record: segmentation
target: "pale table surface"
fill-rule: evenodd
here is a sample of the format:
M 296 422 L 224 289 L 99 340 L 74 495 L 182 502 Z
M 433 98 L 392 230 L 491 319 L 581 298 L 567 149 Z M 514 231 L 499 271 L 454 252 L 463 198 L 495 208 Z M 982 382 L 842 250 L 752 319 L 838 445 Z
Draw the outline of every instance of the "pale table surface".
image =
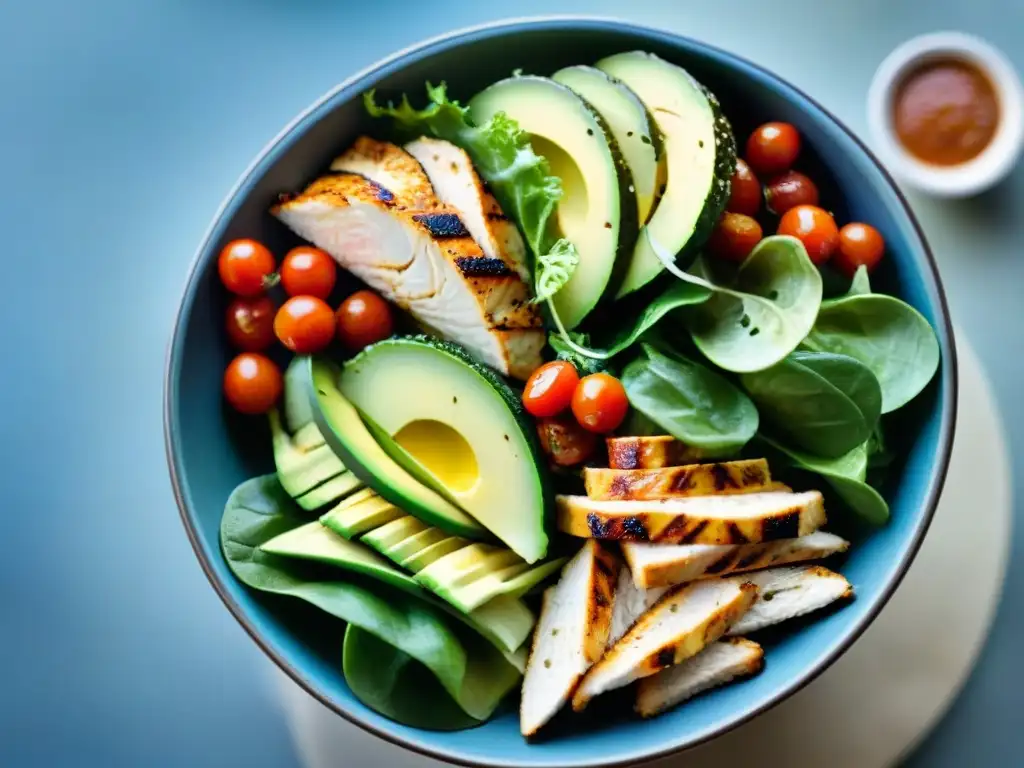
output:
M 7 239 L 2 255 L 5 296 L 0 308 L 5 357 L 0 375 L 4 554 L 0 559 L 0 663 L 4 680 L 0 708 L 0 766 L 288 767 L 297 765 L 261 654 L 224 609 L 202 576 L 181 529 L 165 472 L 160 413 L 163 355 L 186 267 L 214 209 L 251 158 L 301 109 L 352 72 L 425 36 L 503 16 L 559 12 L 614 15 L 699 37 L 757 60 L 803 87 L 864 136 L 864 98 L 874 67 L 895 44 L 916 33 L 954 27 L 987 36 L 1024 69 L 1024 4 L 1017 0 L 716 1 L 712 2 L 520 0 L 510 6 L 462 0 L 426 4 L 395 0 L 385 4 L 330 0 L 10 0 L 0 3 L 0 218 Z M 1024 406 L 1020 394 L 1024 327 L 1016 313 L 1024 274 L 1024 174 L 1024 167 L 997 193 L 969 203 L 947 204 L 912 198 L 937 254 L 956 320 L 973 341 L 995 386 L 1012 447 L 1024 442 Z M 1024 689 L 1024 532 L 1018 525 L 1005 597 L 981 663 L 952 711 L 912 762 L 921 766 L 1010 765 L 1019 762 Z M 1024 472 L 1024 453 L 1013 456 L 1014 475 Z

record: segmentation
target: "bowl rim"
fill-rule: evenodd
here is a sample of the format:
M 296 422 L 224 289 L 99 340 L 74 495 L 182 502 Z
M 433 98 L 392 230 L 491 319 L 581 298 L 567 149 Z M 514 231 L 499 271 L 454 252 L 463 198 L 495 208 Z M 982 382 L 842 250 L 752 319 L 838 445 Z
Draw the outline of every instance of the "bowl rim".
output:
M 958 378 L 956 343 L 946 295 L 931 248 L 920 225 L 900 187 L 864 141 L 814 98 L 772 71 L 733 52 L 689 36 L 612 16 L 581 14 L 554 14 L 510 17 L 462 27 L 418 41 L 376 61 L 343 80 L 304 109 L 261 149 L 224 197 L 203 236 L 189 265 L 165 357 L 163 418 L 165 450 L 173 493 L 189 542 L 207 578 L 225 606 L 261 650 L 299 686 L 328 709 L 372 735 L 423 756 L 473 768 L 560 768 L 567 765 L 619 768 L 644 764 L 692 749 L 737 728 L 797 693 L 839 659 L 872 623 L 896 591 L 917 554 L 932 521 L 947 475 L 956 425 Z M 724 719 L 695 736 L 640 754 L 570 763 L 545 761 L 525 763 L 517 761 L 481 759 L 451 754 L 410 738 L 396 735 L 393 728 L 379 727 L 337 704 L 330 696 L 268 644 L 257 625 L 235 601 L 213 568 L 187 502 L 177 460 L 179 438 L 172 428 L 177 422 L 174 375 L 180 365 L 186 310 L 191 308 L 198 272 L 215 233 L 229 209 L 265 160 L 307 123 L 312 116 L 341 93 L 380 70 L 422 54 L 437 46 L 447 46 L 478 33 L 504 34 L 542 29 L 583 28 L 595 31 L 621 30 L 638 35 L 682 42 L 734 60 L 786 86 L 831 120 L 864 154 L 889 185 L 920 242 L 937 303 L 940 341 L 945 340 L 941 373 L 945 396 L 940 404 L 939 459 L 930 477 L 921 515 L 913 531 L 909 546 L 876 600 L 861 619 L 821 659 L 780 688 L 762 704 L 739 717 Z

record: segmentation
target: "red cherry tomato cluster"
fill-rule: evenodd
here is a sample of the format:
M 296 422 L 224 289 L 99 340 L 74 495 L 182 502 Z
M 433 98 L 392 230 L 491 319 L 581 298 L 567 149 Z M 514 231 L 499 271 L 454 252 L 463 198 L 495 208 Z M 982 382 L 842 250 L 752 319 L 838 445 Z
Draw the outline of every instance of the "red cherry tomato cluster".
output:
M 524 408 L 532 415 L 539 419 L 538 430 L 543 448 L 557 465 L 569 466 L 581 463 L 593 454 L 598 444 L 598 435 L 611 433 L 620 425 L 626 416 L 629 405 L 624 387 L 618 379 L 606 373 L 596 373 L 580 378 L 574 364 L 566 361 L 553 361 L 540 366 L 527 380 L 522 397 Z
M 820 207 L 819 190 L 812 179 L 793 167 L 800 155 L 803 140 L 794 125 L 782 122 L 768 122 L 755 129 L 747 139 L 744 158 L 740 158 L 731 181 L 731 194 L 724 213 L 709 238 L 708 249 L 718 258 L 742 263 L 764 236 L 764 221 L 759 219 L 764 201 L 764 212 L 778 217 L 776 234 L 794 236 L 801 241 L 813 263 L 820 265 L 828 263 L 850 278 L 862 265 L 872 272 L 884 255 L 885 242 L 878 230 L 865 223 L 855 222 L 839 227 L 831 213 Z
M 236 410 L 248 414 L 266 413 L 281 396 L 283 382 L 280 368 L 265 354 L 276 339 L 294 354 L 315 354 L 327 348 L 335 339 L 351 352 L 392 335 L 393 321 L 390 306 L 377 294 L 368 290 L 358 291 L 344 300 L 335 312 L 327 302 L 337 281 L 337 266 L 328 253 L 311 246 L 298 246 L 286 254 L 278 269 L 273 255 L 265 245 L 253 239 L 238 239 L 227 244 L 218 257 L 218 271 L 222 284 L 233 297 L 228 307 L 225 322 L 228 341 L 240 352 L 226 368 L 223 384 L 225 397 Z M 278 283 L 288 297 L 279 308 L 266 292 Z

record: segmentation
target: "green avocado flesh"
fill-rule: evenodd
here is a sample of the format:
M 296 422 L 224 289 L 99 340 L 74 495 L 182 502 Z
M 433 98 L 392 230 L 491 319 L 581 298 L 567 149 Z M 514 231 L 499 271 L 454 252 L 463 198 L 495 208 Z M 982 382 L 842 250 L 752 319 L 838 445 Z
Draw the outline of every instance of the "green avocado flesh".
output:
M 381 515 L 378 511 L 388 503 L 378 497 L 367 499 L 358 504 L 330 511 L 321 518 L 322 525 L 343 536 L 358 540 L 413 573 L 414 580 L 465 613 L 471 612 L 502 596 L 521 596 L 559 569 L 566 559 L 559 558 L 530 565 L 509 549 L 449 536 L 439 529 L 428 527 L 412 516 Z
M 346 468 L 328 446 L 323 445 L 307 450 L 303 450 L 296 446 L 292 438 L 284 429 L 279 413 L 275 410 L 271 410 L 268 415 L 272 438 L 273 451 L 276 470 L 282 485 L 288 494 L 294 498 L 298 497 L 320 485 L 346 472 Z
M 516 76 L 495 83 L 474 96 L 469 103 L 472 117 L 479 125 L 503 111 L 528 134 L 534 151 L 547 160 L 552 174 L 562 181 L 562 194 L 554 218 L 558 233 L 576 246 L 580 259 L 569 280 L 555 295 L 552 301 L 560 319 L 567 328 L 577 327 L 600 303 L 613 297 L 629 260 L 638 229 L 637 206 L 630 169 L 610 129 L 596 109 L 568 87 L 551 79 L 533 76 Z
M 427 337 L 403 337 L 386 340 L 368 347 L 346 363 L 340 377 L 339 396 L 376 423 L 379 445 L 387 455 L 398 449 L 412 456 L 470 519 L 486 528 L 528 563 L 543 559 L 548 548 L 549 503 L 544 462 L 531 420 L 522 409 L 520 399 L 494 372 L 474 360 L 459 346 Z M 429 518 L 394 492 L 389 500 L 430 525 L 436 525 L 455 535 L 466 536 L 466 532 L 440 523 L 441 514 Z M 403 371 L 415 371 L 414 377 L 401 375 Z M 355 469 L 354 461 L 346 457 L 347 463 Z
M 617 144 L 630 171 L 639 223 L 645 224 L 653 208 L 657 192 L 660 139 L 653 118 L 636 95 L 623 83 L 594 67 L 580 65 L 563 68 L 553 75 L 552 79 L 570 88 L 587 102 L 604 120 Z
M 373 578 L 420 597 L 429 597 L 422 587 L 409 576 L 396 568 L 363 544 L 347 540 L 314 521 L 281 534 L 263 544 L 261 550 L 279 556 L 320 562 Z M 492 601 L 484 608 L 470 613 L 455 609 L 440 601 L 434 603 L 477 631 L 505 653 L 511 655 L 517 654 L 535 624 L 535 616 L 519 599 L 510 598 Z
M 311 401 L 314 419 L 331 450 L 341 458 L 352 473 L 385 500 L 428 523 L 454 534 L 473 539 L 489 538 L 489 534 L 483 526 L 449 501 L 417 480 L 388 454 L 371 434 L 356 408 L 338 387 L 339 372 L 336 366 L 320 358 L 306 358 L 302 369 L 305 374 L 303 384 Z M 403 377 L 391 369 L 392 378 L 400 382 Z
M 705 243 L 729 198 L 730 180 L 735 168 L 736 148 L 730 125 L 722 113 L 715 97 L 685 70 L 652 54 L 635 51 L 610 56 L 596 63 L 596 67 L 625 84 L 643 103 L 656 122 L 664 143 L 665 189 L 637 241 L 627 271 L 617 294 L 618 299 L 642 288 L 662 274 L 664 265 L 658 254 L 670 259 L 686 259 Z

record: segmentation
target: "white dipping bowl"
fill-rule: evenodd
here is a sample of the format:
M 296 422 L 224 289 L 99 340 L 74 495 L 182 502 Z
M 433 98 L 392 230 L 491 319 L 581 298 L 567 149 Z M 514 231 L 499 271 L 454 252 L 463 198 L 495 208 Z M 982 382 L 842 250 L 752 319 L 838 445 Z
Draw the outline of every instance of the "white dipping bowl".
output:
M 1024 88 L 1012 64 L 1000 51 L 979 38 L 961 32 L 937 32 L 916 37 L 904 42 L 889 54 L 876 71 L 868 96 L 868 120 L 878 152 L 893 174 L 922 191 L 940 197 L 966 197 L 978 194 L 1000 182 L 1014 167 L 1024 146 Z M 939 166 L 924 162 L 907 151 L 899 142 L 894 125 L 892 108 L 895 92 L 905 76 L 922 64 L 949 58 L 958 58 L 976 66 L 988 76 L 996 92 L 1000 110 L 999 125 L 989 145 L 975 158 L 955 166 Z

